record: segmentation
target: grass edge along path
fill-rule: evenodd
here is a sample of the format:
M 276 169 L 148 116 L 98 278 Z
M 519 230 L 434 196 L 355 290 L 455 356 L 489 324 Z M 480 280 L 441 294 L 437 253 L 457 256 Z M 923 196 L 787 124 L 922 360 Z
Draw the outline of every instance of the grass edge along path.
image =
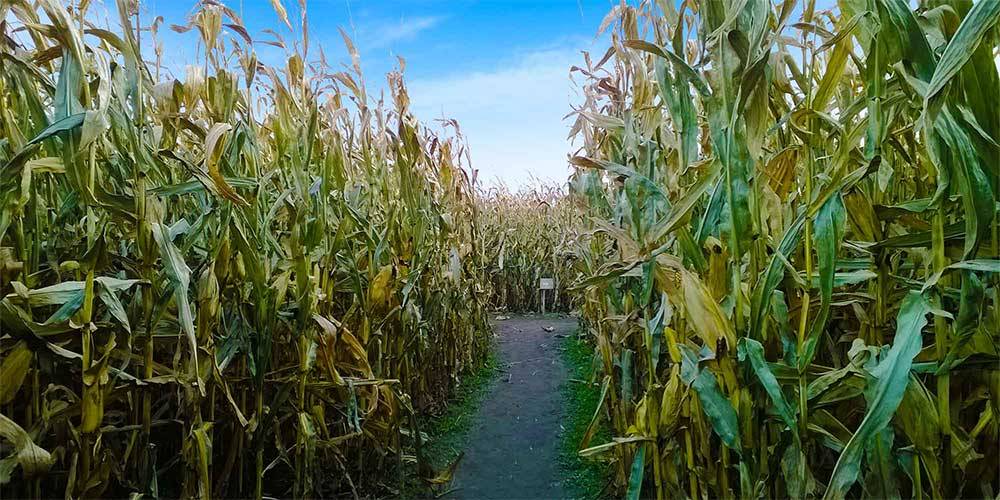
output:
M 607 475 L 603 461 L 581 457 L 578 453 L 579 445 L 599 402 L 600 390 L 593 379 L 594 357 L 594 349 L 582 336 L 582 329 L 577 329 L 574 334 L 563 340 L 561 352 L 568 375 L 565 383 L 561 389 L 564 408 L 564 430 L 561 434 L 560 451 L 560 467 L 564 475 L 564 485 L 573 498 L 592 499 L 601 497 L 607 481 Z M 610 435 L 607 426 L 601 425 L 593 439 L 594 443 L 609 441 Z
M 470 373 L 466 373 L 461 379 L 461 384 L 449 400 L 445 409 L 440 415 L 427 417 L 422 425 L 426 430 L 430 440 L 425 444 L 425 452 L 435 469 L 446 467 L 464 450 L 469 433 L 480 405 L 489 394 L 501 371 L 498 348 L 498 344 L 495 340 L 491 345 L 489 353 L 483 365 Z
M 490 344 L 489 351 L 482 365 L 460 375 L 460 383 L 449 398 L 443 411 L 438 415 L 425 415 L 420 417 L 420 428 L 426 440 L 422 445 L 424 454 L 434 471 L 442 471 L 455 461 L 464 448 L 476 415 L 482 403 L 491 391 L 499 376 L 501 367 L 498 341 L 494 338 Z M 444 494 L 449 490 L 437 491 L 421 483 L 416 474 L 415 468 L 407 467 L 406 484 L 400 494 L 400 498 L 433 498 Z

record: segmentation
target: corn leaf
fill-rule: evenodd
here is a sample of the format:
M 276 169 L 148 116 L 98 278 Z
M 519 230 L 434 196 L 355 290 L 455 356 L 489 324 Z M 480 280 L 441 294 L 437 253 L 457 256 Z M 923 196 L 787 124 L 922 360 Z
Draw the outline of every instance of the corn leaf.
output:
M 922 347 L 921 329 L 927 324 L 926 314 L 932 311 L 930 304 L 920 293 L 912 291 L 903 299 L 897 319 L 896 335 L 888 352 L 871 373 L 871 380 L 866 395 L 868 409 L 860 425 L 842 451 L 832 474 L 824 499 L 841 499 L 846 497 L 848 490 L 858 477 L 862 455 L 869 442 L 888 425 L 903 398 L 913 360 Z

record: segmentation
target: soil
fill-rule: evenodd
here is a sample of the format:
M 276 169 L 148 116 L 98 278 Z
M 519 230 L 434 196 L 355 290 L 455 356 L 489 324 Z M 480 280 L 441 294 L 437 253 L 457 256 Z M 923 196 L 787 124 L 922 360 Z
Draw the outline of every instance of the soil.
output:
M 454 491 L 447 497 L 465 499 L 496 498 L 511 499 L 562 498 L 567 496 L 561 477 L 559 461 L 560 436 L 563 432 L 563 404 L 560 388 L 568 374 L 559 350 L 563 339 L 573 333 L 577 324 L 575 318 L 548 316 L 520 316 L 495 322 L 494 327 L 498 337 L 502 371 L 476 415 L 469 436 L 469 441 L 451 487 Z

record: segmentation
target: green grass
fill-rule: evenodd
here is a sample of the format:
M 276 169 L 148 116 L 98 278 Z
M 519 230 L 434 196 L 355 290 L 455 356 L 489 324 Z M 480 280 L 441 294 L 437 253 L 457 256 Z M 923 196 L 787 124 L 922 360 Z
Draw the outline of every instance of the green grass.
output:
M 567 383 L 561 388 L 564 401 L 565 421 L 560 446 L 560 465 L 564 475 L 564 483 L 568 494 L 575 498 L 591 499 L 600 497 L 606 481 L 605 464 L 597 460 L 583 458 L 578 455 L 578 447 L 597 406 L 599 397 L 599 388 L 591 383 L 593 367 L 593 347 L 580 337 L 579 332 L 564 340 L 562 353 L 564 362 L 569 372 Z M 602 425 L 593 439 L 594 444 L 611 440 L 607 426 Z
M 477 411 L 484 397 L 489 393 L 500 367 L 496 346 L 493 345 L 483 366 L 462 378 L 462 385 L 456 389 L 444 412 L 440 415 L 428 417 L 421 426 L 431 440 L 425 444 L 425 453 L 436 470 L 449 465 L 467 445 L 467 437 Z
M 476 370 L 461 377 L 461 384 L 453 393 L 444 411 L 438 415 L 423 416 L 420 420 L 420 428 L 429 440 L 423 443 L 423 453 L 435 471 L 442 471 L 455 460 L 468 443 L 467 439 L 478 408 L 485 397 L 490 391 L 499 373 L 500 364 L 497 349 L 497 344 L 493 343 L 484 364 Z M 405 473 L 407 477 L 403 490 L 398 494 L 402 498 L 426 498 L 430 492 L 417 478 L 416 467 L 408 467 Z

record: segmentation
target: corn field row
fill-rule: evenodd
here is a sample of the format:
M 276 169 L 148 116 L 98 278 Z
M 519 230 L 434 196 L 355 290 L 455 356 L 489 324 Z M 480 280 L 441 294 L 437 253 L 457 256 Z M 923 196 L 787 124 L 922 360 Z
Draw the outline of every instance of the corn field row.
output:
M 426 480 L 435 479 L 422 455 L 418 414 L 441 404 L 463 371 L 482 362 L 488 347 L 484 254 L 463 139 L 456 132 L 439 136 L 412 118 L 401 68 L 387 77 L 388 95 L 368 95 L 357 52 L 344 35 L 353 62 L 342 71 L 331 68 L 304 28 L 294 40 L 251 38 L 236 12 L 216 2 L 200 2 L 184 25 L 173 26 L 201 47 L 182 79 L 173 79 L 162 66 L 161 19 L 140 27 L 136 1 L 117 0 L 115 28 L 92 24 L 86 2 L 2 0 L 0 8 L 0 390 L 0 493 L 9 497 L 237 497 L 390 494 L 399 490 L 402 470 L 415 467 Z M 269 66 L 258 61 L 254 43 L 276 45 L 287 54 L 283 65 Z M 276 1 L 277 19 L 292 29 L 285 9 Z
M 546 292 L 546 311 L 570 312 L 574 307 L 576 294 L 569 293 L 568 287 L 576 280 L 574 241 L 583 224 L 582 212 L 560 186 L 541 184 L 515 192 L 500 186 L 482 191 L 478 199 L 480 221 L 479 225 L 490 293 L 488 303 L 491 309 L 518 312 L 536 312 L 541 310 L 541 297 L 539 293 L 539 281 L 543 278 L 554 278 L 555 290 Z
M 628 497 L 687 498 L 743 497 L 994 498 L 1000 491 L 1000 351 L 998 196 L 1000 192 L 1000 82 L 998 78 L 1000 1 L 840 0 L 833 11 L 819 10 L 815 0 L 692 1 L 617 5 L 602 26 L 612 43 L 606 53 L 589 55 L 573 72 L 582 79 L 584 96 L 573 129 L 582 145 L 573 157 L 572 196 L 585 207 L 589 229 L 576 244 L 580 309 L 596 351 L 602 405 L 581 445 L 581 454 L 608 460 L 614 492 Z M 594 429 L 609 424 L 614 439 L 606 443 L 591 442 Z
M 399 493 L 409 469 L 431 485 L 443 483 L 424 457 L 420 415 L 441 406 L 463 372 L 481 363 L 489 347 L 489 310 L 538 310 L 538 279 L 556 278 L 554 310 L 578 309 L 594 350 L 602 402 L 581 444 L 581 454 L 608 462 L 610 494 L 640 497 L 996 497 L 1000 491 L 1000 313 L 999 120 L 1000 1 L 839 0 L 834 11 L 818 9 L 815 0 L 651 1 L 616 4 L 600 29 L 612 46 L 572 69 L 584 93 L 571 130 L 580 143 L 568 189 L 542 186 L 533 193 L 478 188 L 459 132 L 435 133 L 411 116 L 401 68 L 387 77 L 388 94 L 369 95 L 357 51 L 345 35 L 351 65 L 336 71 L 309 38 L 303 0 L 296 39 L 253 39 L 236 13 L 217 2 L 201 2 L 179 30 L 201 47 L 182 80 L 162 66 L 161 19 L 142 27 L 133 1 L 117 0 L 115 28 L 92 24 L 84 2 L 0 0 L 0 494 L 17 497 L 148 496 L 219 497 L 390 495 Z M 284 50 L 284 65 L 262 64 L 253 47 L 262 42 Z M 611 442 L 594 442 L 598 426 L 610 427 Z M 280 0 L 275 17 L 294 32 Z

